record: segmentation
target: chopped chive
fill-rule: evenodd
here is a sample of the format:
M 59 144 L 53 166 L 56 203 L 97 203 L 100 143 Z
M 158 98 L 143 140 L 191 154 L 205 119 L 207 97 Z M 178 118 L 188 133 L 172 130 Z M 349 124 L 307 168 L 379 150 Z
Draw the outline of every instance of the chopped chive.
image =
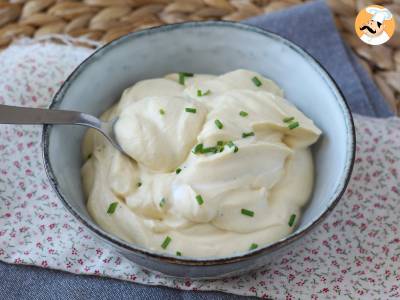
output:
M 203 93 L 199 88 L 197 91 L 197 96 L 199 97 L 206 96 L 210 94 L 212 93 L 210 92 L 212 91 L 208 90 L 207 91 Z
M 184 85 L 185 78 L 183 74 L 179 73 L 179 83 L 182 85 Z
M 283 119 L 283 122 L 288 123 L 294 120 L 296 118 L 292 117 L 287 117 Z
M 178 74 L 181 74 L 185 77 L 192 77 L 195 75 L 193 73 L 187 72 L 181 72 Z
M 227 144 L 230 148 L 234 147 L 234 153 L 238 152 L 239 148 L 231 141 L 230 140 Z
M 184 72 L 180 72 L 179 74 L 178 72 L 179 78 L 179 83 L 182 85 L 186 84 L 185 83 L 185 77 L 193 77 L 194 74 L 192 73 Z
M 242 138 L 247 138 L 248 137 L 256 135 L 253 133 L 255 132 L 250 132 L 246 133 L 242 133 Z
M 252 82 L 258 87 L 262 85 L 262 83 L 256 76 L 252 78 Z
M 250 210 L 245 209 L 241 209 L 241 213 L 244 215 L 251 217 L 255 216 L 254 215 L 254 212 Z
M 182 171 L 181 168 L 177 168 L 175 172 L 177 173 L 175 174 L 178 174 Z
M 197 145 L 196 145 L 193 151 L 192 152 L 196 154 L 201 153 L 203 149 L 203 145 L 202 143 Z
M 197 195 L 196 198 L 197 201 L 199 205 L 201 205 L 205 202 L 204 201 L 201 195 Z
M 236 152 L 238 151 L 238 147 L 231 142 L 217 141 L 217 142 L 216 146 L 208 147 L 205 148 L 202 143 L 195 146 L 195 148 L 191 151 L 195 154 L 199 154 L 214 153 L 223 152 L 226 144 L 227 145 L 231 148 L 234 147 L 235 147 L 234 152 Z
M 160 109 L 159 112 L 161 115 L 164 115 L 165 113 L 166 112 L 162 109 Z
M 239 114 L 240 116 L 244 117 L 248 116 L 248 113 L 244 111 L 240 111 Z
M 90 159 L 92 157 L 92 153 L 90 153 L 87 157 L 87 159 Z
M 215 153 L 219 150 L 218 149 L 217 147 L 206 147 L 208 148 L 203 148 L 201 151 L 201 153 Z
M 185 111 L 189 113 L 196 113 L 197 109 L 196 111 L 196 108 L 185 108 Z
M 107 214 L 113 214 L 115 211 L 118 205 L 118 202 L 114 202 L 110 204 L 107 211 Z
M 162 209 L 164 207 L 166 203 L 166 199 L 164 198 L 162 198 L 159 204 L 159 205 Z
M 290 130 L 294 129 L 298 127 L 299 127 L 299 122 L 293 122 L 289 124 L 288 127 Z
M 143 184 L 140 182 L 139 182 L 137 183 L 137 187 L 139 187 Z
M 176 254 L 178 256 L 182 256 L 182 253 L 179 251 L 177 251 Z
M 252 243 L 249 248 L 249 250 L 254 250 L 254 249 L 258 248 L 258 244 L 254 243 Z
M 222 152 L 224 151 L 224 147 L 225 143 L 222 141 L 217 141 L 217 152 Z
M 292 214 L 290 218 L 288 223 L 289 227 L 292 227 L 294 224 L 296 218 L 296 214 Z
M 172 240 L 171 237 L 167 236 L 164 240 L 161 246 L 163 249 L 166 249 Z
M 215 121 L 215 125 L 220 129 L 224 128 L 223 127 L 223 124 L 220 120 L 216 119 Z

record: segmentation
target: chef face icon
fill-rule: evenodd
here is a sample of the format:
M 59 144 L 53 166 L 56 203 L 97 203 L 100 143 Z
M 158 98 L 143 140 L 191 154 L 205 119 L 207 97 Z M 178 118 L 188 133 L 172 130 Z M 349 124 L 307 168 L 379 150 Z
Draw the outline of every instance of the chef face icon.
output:
M 369 21 L 360 28 L 360 30 L 364 32 L 364 34 L 370 37 L 375 37 L 380 35 L 383 33 L 386 26 L 380 22 L 370 19 Z
M 361 40 L 366 43 L 372 45 L 379 45 L 384 43 L 388 41 L 393 34 L 395 25 L 393 16 L 389 10 L 385 8 L 380 6 L 375 5 L 373 6 L 368 6 L 365 10 L 361 11 L 357 17 L 355 27 L 356 25 L 356 31 Z

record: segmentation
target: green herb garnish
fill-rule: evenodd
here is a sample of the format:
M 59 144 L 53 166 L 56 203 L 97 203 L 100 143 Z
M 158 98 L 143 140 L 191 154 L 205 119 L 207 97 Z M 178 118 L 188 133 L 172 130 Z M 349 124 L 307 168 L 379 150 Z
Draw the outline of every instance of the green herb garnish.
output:
M 175 174 L 179 174 L 182 170 L 181 168 L 177 168 L 175 172 L 177 173 Z
M 180 72 L 179 74 L 178 72 L 179 79 L 179 83 L 182 85 L 186 84 L 185 83 L 185 77 L 192 77 L 195 75 L 192 73 L 184 72 Z
M 114 202 L 110 204 L 107 211 L 107 214 L 113 214 L 115 211 L 118 205 L 118 202 Z
M 211 92 L 212 91 L 208 90 L 207 91 L 203 93 L 199 88 L 197 91 L 197 96 L 200 97 L 209 95 Z
M 203 149 L 203 145 L 202 143 L 197 145 L 196 145 L 193 151 L 192 152 L 196 154 L 201 153 Z
M 139 187 L 143 184 L 140 182 L 139 182 L 137 183 L 137 187 Z
M 209 153 L 214 153 L 218 152 L 218 148 L 216 147 L 206 147 L 208 148 L 203 148 L 201 151 L 202 154 Z
M 185 108 L 185 111 L 189 113 L 196 113 L 197 109 L 196 111 L 196 108 Z
M 299 122 L 293 122 L 289 124 L 288 127 L 290 130 L 294 129 L 298 127 L 299 127 Z
M 90 153 L 87 157 L 87 159 L 90 159 L 92 157 L 92 153 Z
M 217 141 L 217 147 L 216 145 L 217 151 L 218 152 L 223 152 L 224 148 L 224 146 L 226 143 L 222 141 Z
M 196 145 L 192 152 L 196 154 L 216 153 L 222 152 L 224 151 L 225 145 L 227 145 L 231 148 L 234 147 L 234 151 L 235 153 L 239 150 L 238 148 L 232 141 L 228 142 L 221 141 L 217 141 L 217 142 L 216 146 L 208 147 L 205 148 L 203 145 L 204 144 L 200 144 Z
M 201 90 L 197 90 L 197 95 L 198 97 L 207 96 L 211 94 L 211 92 L 212 91 L 208 90 L 203 93 Z
M 250 132 L 246 133 L 242 133 L 242 138 L 247 138 L 248 137 L 256 135 L 253 133 L 255 132 Z
M 292 117 L 287 117 L 283 119 L 283 122 L 288 123 L 294 120 L 296 118 Z
M 164 198 L 162 198 L 159 204 L 159 205 L 162 209 L 164 207 L 166 203 L 166 199 Z
M 262 83 L 256 76 L 252 78 L 252 82 L 258 87 L 262 85 Z
M 254 243 L 252 243 L 249 248 L 249 250 L 254 250 L 254 249 L 258 248 L 258 244 Z
M 299 122 L 297 121 L 295 121 L 295 117 L 287 117 L 283 119 L 283 120 L 284 123 L 288 123 L 288 128 L 291 130 L 296 128 L 299 127 Z
M 239 148 L 231 141 L 230 140 L 227 144 L 230 148 L 234 147 L 234 153 L 238 152 Z
M 223 127 L 223 124 L 220 120 L 216 119 L 215 121 L 215 125 L 220 129 L 224 128 Z
M 196 198 L 197 201 L 199 205 L 201 205 L 205 202 L 204 201 L 201 195 L 197 195 Z
M 165 113 L 166 112 L 162 109 L 160 109 L 159 112 L 161 115 L 164 115 Z
M 182 253 L 179 251 L 177 251 L 176 254 L 178 256 L 182 256 Z
M 292 227 L 294 224 L 296 218 L 296 214 L 292 214 L 290 218 L 288 223 L 289 227 Z
M 239 114 L 240 116 L 244 117 L 248 116 L 248 113 L 244 111 L 240 111 Z
M 163 249 L 166 249 L 172 240 L 171 237 L 167 236 L 164 240 L 161 246 Z
M 254 216 L 254 212 L 250 210 L 244 209 L 242 207 L 241 212 L 242 214 L 247 216 L 252 217 Z

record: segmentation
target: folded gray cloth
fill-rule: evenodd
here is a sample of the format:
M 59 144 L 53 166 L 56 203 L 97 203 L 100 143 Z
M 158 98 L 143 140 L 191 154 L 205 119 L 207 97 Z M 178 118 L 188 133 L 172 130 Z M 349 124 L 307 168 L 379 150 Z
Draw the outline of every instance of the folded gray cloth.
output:
M 378 90 L 371 80 L 356 61 L 354 55 L 344 46 L 334 25 L 331 14 L 324 2 L 318 1 L 288 9 L 271 15 L 257 17 L 247 21 L 247 23 L 278 33 L 295 42 L 304 48 L 312 55 L 327 69 L 337 82 L 344 94 L 352 110 L 357 113 L 371 116 L 384 117 L 392 115 Z M 149 299 L 222 299 L 226 300 L 248 298 L 213 292 L 196 292 L 182 291 L 160 287 L 153 287 L 115 280 L 90 276 L 81 276 L 33 267 L 25 267 L 0 263 L 0 299 L 123 299 L 127 298 L 144 300 Z

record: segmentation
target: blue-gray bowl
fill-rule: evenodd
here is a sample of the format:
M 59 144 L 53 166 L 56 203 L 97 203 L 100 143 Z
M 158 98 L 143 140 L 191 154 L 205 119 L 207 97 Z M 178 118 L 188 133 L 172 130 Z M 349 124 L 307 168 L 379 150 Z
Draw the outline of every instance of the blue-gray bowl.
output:
M 333 210 L 343 193 L 349 180 L 354 160 L 355 136 L 351 113 L 342 94 L 332 78 L 314 59 L 298 46 L 278 35 L 238 23 L 212 21 L 184 23 L 153 28 L 127 35 L 114 41 L 99 49 L 75 69 L 54 97 L 51 108 L 76 110 L 99 115 L 120 98 L 122 91 L 139 80 L 162 76 L 168 73 L 181 71 L 218 74 L 241 68 L 256 71 L 276 81 L 284 90 L 287 98 L 311 118 L 322 131 L 323 135 L 313 149 L 316 174 L 313 195 L 293 233 L 279 241 L 247 253 L 235 256 L 203 259 L 171 256 L 167 254 L 156 253 L 124 241 L 100 228 L 92 219 L 87 211 L 81 185 L 80 169 L 82 164 L 81 157 L 81 141 L 86 128 L 71 126 L 44 126 L 43 137 L 43 149 L 46 171 L 54 189 L 65 206 L 83 225 L 127 258 L 146 268 L 172 276 L 198 278 L 214 278 L 236 274 L 260 267 L 272 261 L 289 247 L 294 247 Z

